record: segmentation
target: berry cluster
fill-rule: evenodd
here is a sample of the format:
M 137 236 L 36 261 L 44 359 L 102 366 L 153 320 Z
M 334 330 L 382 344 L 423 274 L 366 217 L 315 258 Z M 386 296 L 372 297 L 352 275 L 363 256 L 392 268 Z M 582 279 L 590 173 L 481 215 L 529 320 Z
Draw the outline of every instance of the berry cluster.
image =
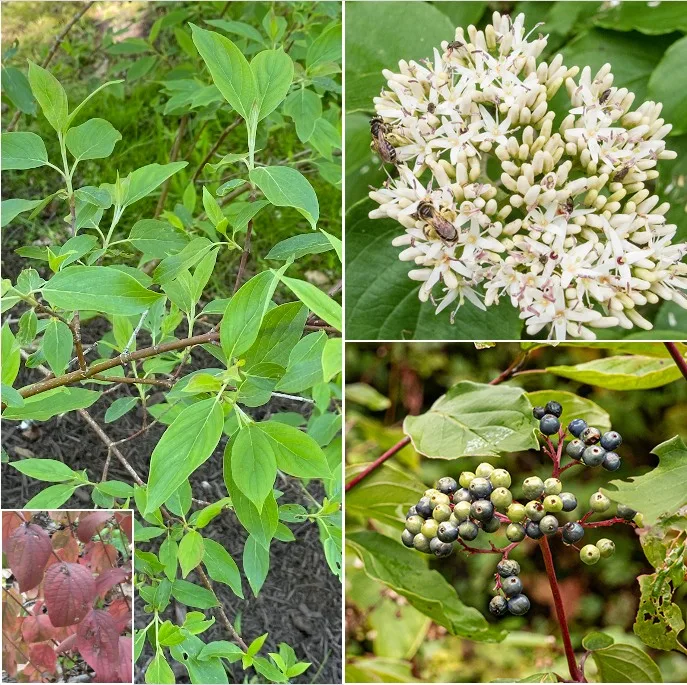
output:
M 494 616 L 501 617 L 508 613 L 515 615 L 524 615 L 530 609 L 530 602 L 528 597 L 522 593 L 523 585 L 519 577 L 520 567 L 516 561 L 504 558 L 496 566 L 497 586 L 503 593 L 493 597 L 489 604 L 489 610 Z

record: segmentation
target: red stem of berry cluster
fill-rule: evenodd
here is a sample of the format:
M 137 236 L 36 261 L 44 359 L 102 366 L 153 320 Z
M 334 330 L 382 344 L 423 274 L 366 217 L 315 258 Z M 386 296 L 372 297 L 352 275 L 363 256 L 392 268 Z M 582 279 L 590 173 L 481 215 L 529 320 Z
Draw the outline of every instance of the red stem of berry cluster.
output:
M 402 449 L 404 447 L 410 443 L 410 437 L 406 436 L 374 461 L 348 482 L 345 487 L 345 491 L 347 492 L 360 482 L 387 460 Z
M 583 674 L 580 670 L 576 661 L 568 627 L 566 616 L 550 548 L 547 537 L 545 535 L 540 541 L 540 547 L 544 560 L 546 570 L 553 597 L 556 614 L 561 631 L 567 661 L 571 677 L 574 682 L 586 682 Z
M 666 347 L 674 361 L 680 370 L 683 376 L 687 379 L 687 361 L 680 353 L 675 342 L 664 342 L 665 347 Z
M 632 521 L 627 520 L 619 517 L 615 517 L 610 519 L 594 522 L 588 523 L 586 521 L 586 517 L 580 520 L 581 525 L 586 528 L 590 528 L 605 527 L 612 526 L 618 523 L 626 524 L 636 528 L 636 524 Z
M 494 546 L 493 542 L 490 541 L 490 548 L 487 549 L 483 548 L 477 548 L 469 546 L 462 540 L 458 538 L 457 542 L 462 546 L 463 550 L 469 554 L 501 554 L 503 559 L 507 559 L 511 551 L 521 543 L 519 542 L 514 542 L 503 548 L 498 548 Z

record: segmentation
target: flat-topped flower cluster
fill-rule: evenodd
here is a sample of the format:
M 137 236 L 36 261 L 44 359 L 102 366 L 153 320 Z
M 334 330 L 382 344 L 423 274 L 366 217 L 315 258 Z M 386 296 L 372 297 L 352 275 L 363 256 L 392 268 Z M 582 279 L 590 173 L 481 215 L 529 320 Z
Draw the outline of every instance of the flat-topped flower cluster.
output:
M 392 243 L 403 248 L 399 259 L 417 264 L 408 276 L 422 282 L 418 296 L 435 304 L 437 313 L 450 306 L 453 316 L 466 299 L 483 310 L 506 296 L 519 310 L 529 336 L 545 331 L 548 337 L 593 339 L 595 327 L 651 328 L 652 324 L 637 311 L 644 305 L 670 299 L 687 309 L 686 243 L 672 244 L 677 228 L 665 220 L 670 206 L 645 186 L 658 176 L 657 160 L 675 158 L 663 140 L 672 127 L 660 118 L 661 104 L 647 101 L 631 111 L 635 96 L 625 88 L 614 87 L 610 64 L 606 64 L 593 76 L 589 68 L 565 67 L 559 54 L 548 63 L 536 60 L 546 45 L 547 37 L 529 38 L 522 13 L 514 22 L 496 12 L 485 30 L 457 28 L 454 40 L 434 50 L 433 61 L 399 63 L 399 73 L 383 70 L 389 85 L 374 102 L 383 137 L 395 150 L 396 171 L 381 188 L 369 194 L 380 206 L 370 213 L 370 218 L 391 217 L 405 229 Z M 554 128 L 556 116 L 549 103 L 563 85 L 569 97 L 569 114 Z

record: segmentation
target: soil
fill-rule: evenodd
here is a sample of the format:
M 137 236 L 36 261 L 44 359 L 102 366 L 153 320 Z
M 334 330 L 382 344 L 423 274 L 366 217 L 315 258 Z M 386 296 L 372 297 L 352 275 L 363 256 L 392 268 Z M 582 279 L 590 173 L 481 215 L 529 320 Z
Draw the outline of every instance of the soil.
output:
M 276 652 L 281 641 L 293 646 L 299 660 L 309 661 L 313 665 L 293 682 L 342 683 L 342 586 L 327 566 L 316 524 L 290 524 L 296 540 L 289 543 L 274 541 L 271 547 L 270 571 L 258 597 L 253 597 L 247 579 L 243 578 L 244 601 L 237 597 L 227 586 L 216 583 L 215 590 L 229 618 L 240 616 L 241 634 L 246 643 L 266 632 L 270 634 L 261 653 Z M 75 411 L 22 429 L 17 422 L 2 421 L 2 444 L 11 461 L 34 456 L 61 460 L 75 470 L 86 468 L 92 481 L 100 478 L 107 454 L 107 448 Z M 104 423 L 104 413 L 114 399 L 131 394 L 129 387 L 118 386 L 117 390 L 98 400 L 88 411 L 113 441 L 126 438 L 142 427 L 143 413 L 140 407 L 110 424 Z M 226 496 L 222 472 L 222 456 L 226 442 L 224 436 L 212 457 L 190 477 L 194 497 L 211 502 Z M 243 545 L 247 534 L 232 512 L 226 512 L 212 521 L 202 534 L 223 544 L 241 568 Z M 2 508 L 20 508 L 47 484 L 31 480 L 3 462 L 2 467 Z M 145 480 L 150 456 L 166 426 L 158 424 L 140 436 L 119 446 L 131 465 Z M 297 479 L 285 478 L 275 485 L 284 492 L 281 503 L 309 504 Z M 302 411 L 303 404 L 276 397 L 269 405 L 251 411 L 257 420 L 277 411 Z M 109 325 L 96 319 L 81 328 L 85 346 L 100 338 Z M 217 364 L 203 349 L 196 349 L 183 373 Z M 63 506 L 67 508 L 93 507 L 89 490 L 81 488 Z M 231 639 L 218 621 L 201 636 L 205 642 Z M 144 682 L 144 671 L 153 655 L 148 645 L 135 667 L 135 682 Z M 130 476 L 114 457 L 110 464 L 108 478 L 131 482 Z M 39 380 L 40 373 L 22 368 L 16 387 Z M 137 598 L 134 621 L 137 627 L 145 626 L 150 618 Z M 172 602 L 165 617 L 175 621 L 183 620 L 185 607 Z M 320 482 L 312 482 L 307 486 L 312 495 L 321 502 L 323 493 Z M 175 663 L 176 682 L 190 682 L 184 667 Z M 141 549 L 156 550 L 157 542 L 140 544 Z M 234 665 L 236 682 L 244 681 L 244 674 Z M 151 395 L 150 404 L 162 401 L 162 393 Z M 198 581 L 192 573 L 186 580 Z

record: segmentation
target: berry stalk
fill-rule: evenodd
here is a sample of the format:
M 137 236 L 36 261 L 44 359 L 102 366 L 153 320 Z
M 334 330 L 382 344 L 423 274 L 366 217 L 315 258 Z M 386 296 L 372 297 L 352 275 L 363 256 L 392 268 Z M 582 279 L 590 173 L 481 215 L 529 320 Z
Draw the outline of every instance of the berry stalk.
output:
M 574 682 L 586 682 L 583 674 L 580 670 L 575 658 L 574 652 L 571 641 L 567 621 L 550 548 L 547 537 L 545 536 L 540 539 L 540 546 L 544 560 L 545 566 L 553 597 L 558 622 L 560 626 L 566 657 L 570 672 L 571 677 Z
M 387 460 L 410 443 L 410 437 L 406 436 L 384 453 L 348 482 L 345 487 L 345 491 L 347 492 L 360 482 Z

